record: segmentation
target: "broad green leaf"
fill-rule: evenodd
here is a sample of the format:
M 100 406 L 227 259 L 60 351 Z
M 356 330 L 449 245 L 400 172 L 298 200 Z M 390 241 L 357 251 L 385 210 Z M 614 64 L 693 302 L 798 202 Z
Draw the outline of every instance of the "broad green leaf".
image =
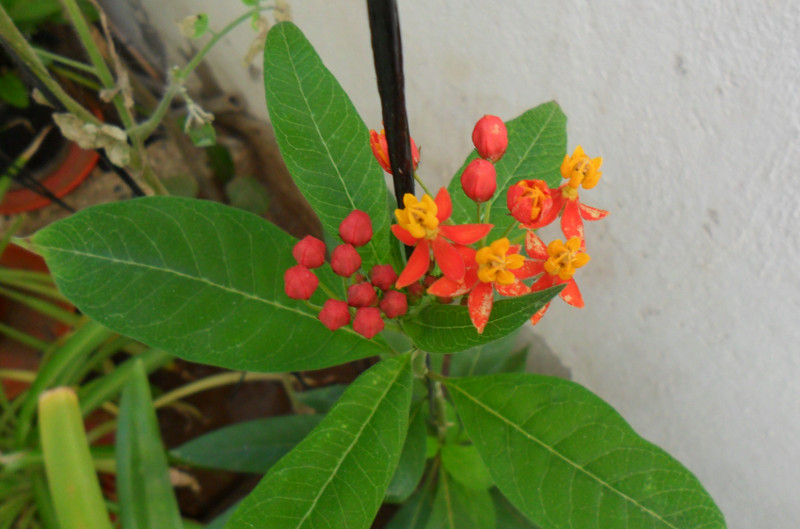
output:
M 540 529 L 529 520 L 512 505 L 502 494 L 497 488 L 492 488 L 491 494 L 494 505 L 496 517 L 496 529 Z
M 26 86 L 15 72 L 10 71 L 0 74 L 0 99 L 15 107 L 22 108 L 27 108 L 30 102 L 28 94 L 28 90 Z
M 485 209 L 491 208 L 490 218 L 485 221 L 496 225 L 489 236 L 490 241 L 500 237 L 514 221 L 507 211 L 507 188 L 522 179 L 540 179 L 546 181 L 551 188 L 557 187 L 561 182 L 560 167 L 566 154 L 566 117 L 556 102 L 550 102 L 538 106 L 507 122 L 509 145 L 503 158 L 495 164 L 497 175 L 497 191 L 492 199 L 486 203 Z M 465 195 L 460 184 L 460 176 L 467 164 L 478 156 L 474 150 L 450 182 L 448 189 L 453 200 L 453 209 L 452 220 L 457 223 L 475 222 L 475 203 Z
M 328 234 L 337 234 L 340 222 L 354 209 L 365 211 L 372 218 L 374 237 L 360 252 L 366 265 L 390 262 L 389 231 L 390 222 L 386 184 L 383 173 L 371 152 L 368 130 L 345 92 L 298 28 L 290 22 L 283 22 L 272 28 L 267 37 L 264 55 L 265 92 L 270 117 L 282 155 L 296 183 L 318 215 Z
M 240 504 L 240 502 L 237 502 L 215 518 L 207 524 L 205 529 L 223 529 L 228 521 L 233 515 Z
M 165 452 L 160 436 L 158 423 L 151 398 L 147 374 L 141 361 L 137 360 L 129 378 L 122 391 L 116 437 L 117 492 L 119 499 L 123 529 L 182 529 L 183 525 L 175 494 L 170 480 Z
M 297 392 L 294 395 L 297 401 L 311 408 L 319 413 L 326 413 L 332 408 L 347 388 L 345 384 L 333 384 L 328 386 Z
M 423 402 L 413 407 L 409 421 L 409 427 L 405 442 L 397 468 L 387 490 L 385 501 L 393 503 L 401 503 L 407 500 L 417 487 L 425 469 L 426 453 L 426 433 L 424 407 L 427 403 Z
M 520 327 L 548 302 L 559 293 L 563 286 L 557 286 L 545 290 L 518 297 L 503 299 L 494 303 L 489 321 L 482 334 L 478 334 L 471 321 L 466 307 L 458 305 L 431 304 L 422 309 L 415 318 L 403 322 L 403 328 L 421 350 L 436 353 L 449 353 L 461 351 L 476 346 L 492 342 L 511 333 Z
M 447 443 L 442 446 L 441 455 L 441 459 L 443 467 L 455 481 L 468 488 L 482 490 L 488 490 L 492 484 L 492 479 L 485 465 L 481 459 L 476 449 L 473 445 L 466 445 Z
M 453 480 L 447 473 L 441 472 L 439 478 L 436 493 L 431 514 L 425 529 L 495 529 L 495 517 L 493 503 L 488 490 L 470 489 Z
M 528 349 L 513 350 L 518 336 L 519 332 L 512 333 L 494 342 L 456 353 L 451 357 L 449 375 L 453 377 L 459 377 L 521 371 L 524 370 Z
M 322 419 L 323 415 L 287 415 L 244 422 L 224 427 L 192 440 L 171 451 L 171 454 L 182 462 L 198 466 L 241 472 L 264 474 L 282 457 L 297 445 Z
M 409 355 L 403 355 L 379 362 L 353 382 L 337 404 L 316 428 L 293 450 L 273 466 L 257 487 L 243 502 L 227 525 L 226 529 L 337 529 L 345 526 L 351 529 L 368 529 L 382 501 L 399 459 L 408 426 L 412 376 Z
M 430 516 L 433 503 L 435 490 L 431 479 L 426 484 L 414 493 L 402 507 L 397 512 L 386 527 L 386 529 L 425 529 Z
M 283 277 L 285 270 L 296 264 L 290 252 L 296 240 L 262 218 L 218 203 L 172 197 L 149 197 L 91 207 L 45 228 L 33 236 L 34 247 L 44 257 L 60 290 L 84 313 L 112 329 L 188 360 L 240 370 L 276 372 L 317 369 L 378 354 L 386 349 L 378 341 L 365 339 L 348 327 L 331 333 L 317 318 L 316 312 L 300 301 L 290 299 L 284 294 Z M 341 281 L 326 266 L 315 270 L 320 280 L 334 290 L 341 289 Z M 311 301 L 321 306 L 326 296 L 318 289 Z
M 631 529 L 720 529 L 726 527 L 723 516 L 695 476 L 664 451 L 638 436 L 614 409 L 580 385 L 558 378 L 529 374 L 503 374 L 482 377 L 450 379 L 446 383 L 464 425 L 500 490 L 523 513 L 536 523 L 549 529 L 593 527 L 599 529 L 625 527 Z

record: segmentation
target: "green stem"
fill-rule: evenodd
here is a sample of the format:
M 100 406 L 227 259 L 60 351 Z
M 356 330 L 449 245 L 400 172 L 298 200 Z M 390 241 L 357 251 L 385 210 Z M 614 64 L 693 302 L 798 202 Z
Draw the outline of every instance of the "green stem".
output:
M 214 45 L 237 26 L 248 19 L 254 14 L 272 8 L 259 6 L 236 18 L 218 32 L 214 33 L 212 37 L 197 53 L 188 64 L 181 69 L 173 70 L 172 79 L 164 95 L 152 115 L 145 121 L 129 130 L 129 134 L 142 140 L 147 139 L 156 129 L 168 111 L 173 100 L 182 90 L 184 81 L 197 67 Z
M 9 279 L 0 275 L 0 283 L 46 296 L 56 301 L 63 302 L 69 302 L 55 287 L 44 284 L 38 281 L 28 281 L 16 279 Z
M 48 348 L 51 344 L 12 327 L 3 323 L 0 323 L 0 333 L 20 343 L 37 350 L 42 351 Z
M 35 380 L 36 376 L 36 371 L 31 371 L 16 369 L 0 369 L 0 379 L 5 379 L 12 380 L 20 382 L 31 383 Z
M 0 240 L 0 255 L 2 255 L 10 242 L 12 238 L 17 232 L 26 219 L 25 214 L 17 216 L 17 217 Z M 7 177 L 3 177 L 3 181 L 5 181 Z M 4 271 L 7 269 L 0 269 L 0 271 Z M 10 176 L 8 180 L 10 183 Z
M 0 295 L 19 302 L 66 325 L 75 326 L 82 320 L 80 316 L 39 298 L 24 294 L 4 287 L 0 287 Z
M 444 441 L 448 426 L 446 415 L 446 405 L 441 382 L 445 378 L 431 370 L 430 358 L 430 354 L 426 353 L 425 363 L 426 365 L 427 387 L 430 412 L 430 416 L 436 430 L 437 436 L 440 442 Z
M 431 198 L 435 198 L 435 197 L 426 186 L 422 180 L 418 175 L 416 171 L 414 171 L 414 178 L 417 183 L 421 186 L 424 192 L 424 193 L 428 194 Z
M 87 440 L 90 445 L 116 429 L 117 425 L 117 420 L 109 420 L 95 427 L 87 433 Z
M 44 272 L 25 270 L 4 268 L 0 268 L 0 281 L 4 280 L 9 281 L 18 280 L 42 283 L 44 284 L 53 285 L 52 279 L 50 275 Z
M 33 425 L 33 419 L 39 397 L 45 390 L 57 384 L 71 365 L 81 364 L 92 351 L 114 333 L 95 321 L 88 320 L 83 326 L 73 333 L 65 343 L 55 351 L 50 360 L 41 366 L 38 375 L 28 391 L 19 413 L 19 425 L 16 438 L 17 447 L 21 448 L 27 444 L 28 438 Z
M 157 349 L 150 349 L 145 352 L 129 359 L 115 368 L 112 372 L 81 388 L 78 393 L 81 406 L 82 414 L 86 416 L 105 402 L 116 397 L 120 393 L 132 370 L 137 359 L 142 361 L 145 370 L 149 373 L 167 364 L 172 361 L 172 356 L 165 352 Z
M 60 529 L 52 500 L 44 475 L 40 473 L 35 473 L 32 478 L 34 498 L 37 508 L 38 513 L 44 529 Z
M 117 85 L 112 73 L 95 43 L 87 22 L 76 0 L 60 0 L 63 6 L 67 12 L 80 41 L 88 55 L 97 76 L 105 88 L 113 90 Z M 122 122 L 126 129 L 133 127 L 134 120 L 129 111 L 125 106 L 122 94 L 118 93 L 113 96 L 113 103 Z
M 111 356 L 117 353 L 134 341 L 132 339 L 122 336 L 117 336 L 105 343 L 94 352 L 88 360 L 79 366 L 75 366 L 70 370 L 69 375 L 65 376 L 65 381 L 67 385 L 79 384 L 86 379 L 91 372 L 96 369 Z M 96 383 L 100 379 L 96 379 L 88 384 Z
M 102 87 L 97 83 L 87 78 L 68 69 L 57 66 L 51 66 L 51 68 L 54 72 L 87 88 L 94 91 L 99 91 Z
M 33 51 L 42 59 L 48 59 L 54 62 L 60 63 L 96 76 L 96 72 L 95 68 L 82 62 L 71 59 L 48 51 L 37 47 L 32 47 Z
M 56 80 L 49 73 L 37 54 L 16 27 L 4 8 L 0 4 L 0 33 L 5 43 L 46 87 L 70 113 L 74 114 L 89 123 L 100 124 L 99 120 L 65 92 Z
M 286 375 L 278 373 L 253 373 L 227 372 L 205 378 L 175 389 L 162 395 L 153 401 L 154 408 L 160 408 L 185 397 L 210 389 L 226 385 L 244 382 L 262 380 L 282 382 L 286 379 Z
M 513 228 L 514 228 L 515 224 L 513 221 L 500 237 L 501 238 L 507 237 Z
M 480 224 L 481 222 L 481 204 L 480 202 L 476 202 L 477 209 L 476 218 L 476 223 Z

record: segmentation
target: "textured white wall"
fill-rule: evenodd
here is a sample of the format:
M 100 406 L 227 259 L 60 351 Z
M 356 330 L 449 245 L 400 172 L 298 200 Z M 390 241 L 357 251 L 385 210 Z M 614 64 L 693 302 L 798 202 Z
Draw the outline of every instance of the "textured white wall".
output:
M 556 98 L 569 118 L 569 149 L 581 143 L 590 155 L 605 157 L 600 186 L 582 195 L 588 204 L 613 211 L 607 220 L 586 226 L 591 264 L 577 275 L 588 307 L 580 311 L 556 303 L 538 329 L 578 380 L 613 404 L 641 434 L 667 449 L 697 474 L 725 512 L 730 528 L 790 528 L 800 522 L 800 334 L 797 316 L 800 306 L 800 283 L 796 265 L 800 257 L 798 168 L 800 154 L 800 3 L 795 0 L 638 2 L 621 0 L 548 2 L 424 1 L 400 0 L 412 134 L 423 149 L 422 174 L 428 179 L 444 185 L 470 149 L 471 124 L 486 112 L 508 119 L 541 102 Z M 293 2 L 294 18 L 351 96 L 369 126 L 381 126 L 364 2 L 297 1 Z M 244 93 L 254 114 L 266 116 L 260 83 L 238 65 L 251 33 L 244 29 L 222 44 L 211 57 L 216 71 L 229 87 Z M 219 27 L 234 14 L 234 0 L 172 1 L 144 0 L 157 27 L 175 36 L 171 22 L 195 11 L 209 11 L 213 27 Z

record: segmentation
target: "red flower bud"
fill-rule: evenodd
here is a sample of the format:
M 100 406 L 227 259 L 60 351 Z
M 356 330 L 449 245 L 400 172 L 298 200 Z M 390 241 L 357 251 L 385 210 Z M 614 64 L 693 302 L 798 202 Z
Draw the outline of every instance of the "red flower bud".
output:
M 339 229 L 340 236 L 344 242 L 351 244 L 355 247 L 359 247 L 364 245 L 371 239 L 373 232 L 370 218 L 368 214 L 359 210 L 353 210 L 341 223 Z
M 377 296 L 374 288 L 369 282 L 362 282 L 350 286 L 347 291 L 347 301 L 350 306 L 355 307 L 365 307 L 373 305 L 377 299 Z
M 315 274 L 306 267 L 302 265 L 297 265 L 288 269 L 284 275 L 285 289 L 286 295 L 293 299 L 308 299 L 312 296 L 318 285 L 319 281 Z
M 372 268 L 370 272 L 370 279 L 372 284 L 384 291 L 389 290 L 398 278 L 397 274 L 391 265 L 386 264 L 384 265 L 377 265 Z
M 319 320 L 327 327 L 333 331 L 349 323 L 351 318 L 348 306 L 344 301 L 329 299 L 324 303 L 323 307 L 318 316 Z
M 382 168 L 388 173 L 392 174 L 391 166 L 389 159 L 387 142 L 383 129 L 379 135 L 375 130 L 370 130 L 370 144 L 374 155 Z M 412 153 L 413 168 L 416 169 L 419 163 L 420 155 L 413 138 L 410 138 L 410 144 Z
M 373 337 L 384 329 L 384 323 L 379 309 L 374 307 L 363 307 L 357 309 L 353 325 L 353 329 L 358 333 L 369 339 Z
M 469 163 L 462 173 L 461 178 L 461 182 L 462 188 L 469 198 L 478 203 L 486 202 L 492 197 L 496 190 L 497 185 L 495 168 L 493 164 L 483 159 L 475 159 Z
M 506 127 L 502 120 L 497 116 L 485 115 L 476 124 L 472 134 L 472 141 L 481 157 L 492 162 L 496 162 L 501 159 L 505 152 L 508 144 L 508 136 Z
M 384 314 L 390 319 L 406 314 L 408 309 L 407 299 L 405 295 L 397 291 L 387 291 L 384 295 L 379 305 Z
M 316 268 L 324 264 L 326 248 L 324 242 L 310 235 L 308 235 L 294 245 L 292 254 L 298 263 L 308 268 Z
M 361 265 L 361 257 L 351 244 L 343 244 L 336 247 L 332 253 L 331 266 L 334 272 L 339 275 L 345 277 L 349 277 L 359 269 Z
M 415 282 L 407 286 L 408 292 L 409 290 L 410 295 L 415 296 L 422 296 L 425 292 L 425 288 L 419 282 Z
M 507 205 L 510 212 L 513 217 L 528 228 L 535 229 L 547 225 L 555 219 L 558 213 L 558 208 L 553 208 L 553 201 L 550 190 L 545 182 L 541 180 L 521 180 L 509 188 L 507 195 Z

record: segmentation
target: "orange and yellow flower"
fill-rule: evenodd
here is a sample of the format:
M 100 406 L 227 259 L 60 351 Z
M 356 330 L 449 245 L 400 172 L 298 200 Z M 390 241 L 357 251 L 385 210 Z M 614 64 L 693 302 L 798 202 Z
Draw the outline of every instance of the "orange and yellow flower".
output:
M 493 228 L 492 224 L 470 224 L 460 225 L 444 224 L 452 214 L 452 201 L 446 189 L 442 187 L 434 200 L 427 193 L 419 201 L 413 194 L 406 194 L 403 199 L 404 208 L 395 210 L 395 216 L 398 222 L 390 227 L 395 236 L 405 244 L 415 248 L 405 268 L 401 273 L 396 284 L 396 288 L 402 288 L 416 282 L 424 275 L 431 263 L 430 253 L 432 249 L 434 259 L 445 277 L 457 282 L 464 280 L 466 269 L 464 258 L 455 245 L 468 245 L 476 242 L 486 235 Z

